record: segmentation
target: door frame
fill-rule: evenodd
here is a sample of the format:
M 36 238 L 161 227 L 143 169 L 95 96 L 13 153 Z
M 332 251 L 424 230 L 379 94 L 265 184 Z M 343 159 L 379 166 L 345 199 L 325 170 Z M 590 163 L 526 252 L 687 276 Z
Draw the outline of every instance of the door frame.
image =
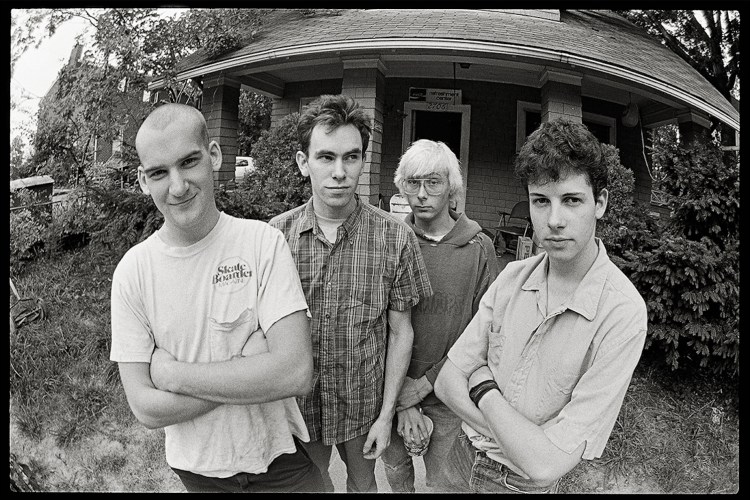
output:
M 403 109 L 406 116 L 404 120 L 404 125 L 402 129 L 402 144 L 401 153 L 402 155 L 413 141 L 414 119 L 414 111 L 444 112 L 461 113 L 461 152 L 459 160 L 462 173 L 464 190 L 464 196 L 458 200 L 456 211 L 462 214 L 465 210 L 465 205 L 468 194 L 467 188 L 468 178 L 470 125 L 471 109 L 471 105 L 457 105 L 442 103 L 414 102 L 405 102 Z

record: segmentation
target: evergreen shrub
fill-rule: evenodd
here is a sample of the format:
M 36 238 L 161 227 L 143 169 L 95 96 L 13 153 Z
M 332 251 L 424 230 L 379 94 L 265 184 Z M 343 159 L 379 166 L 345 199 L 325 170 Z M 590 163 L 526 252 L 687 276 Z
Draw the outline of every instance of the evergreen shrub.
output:
M 729 157 L 714 143 L 694 142 L 688 145 L 664 144 L 654 150 L 653 160 L 668 176 L 661 188 L 669 194 L 671 214 L 666 221 L 658 223 L 647 215 L 648 211 L 644 204 L 632 201 L 632 173 L 620 165 L 613 147 L 607 151 L 610 168 L 610 202 L 607 215 L 602 219 L 599 233 L 615 262 L 629 277 L 646 301 L 649 315 L 649 334 L 645 348 L 662 352 L 666 363 L 673 368 L 692 366 L 705 367 L 715 372 L 735 377 L 739 370 L 739 163 L 736 158 Z M 627 200 L 619 199 L 625 192 Z

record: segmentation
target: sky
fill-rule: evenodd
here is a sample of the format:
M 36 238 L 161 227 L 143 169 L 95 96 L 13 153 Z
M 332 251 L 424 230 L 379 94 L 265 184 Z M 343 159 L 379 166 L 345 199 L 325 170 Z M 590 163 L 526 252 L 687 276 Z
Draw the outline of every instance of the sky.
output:
M 62 24 L 53 36 L 45 39 L 37 49 L 30 49 L 18 60 L 10 81 L 11 98 L 18 104 L 18 109 L 11 111 L 11 121 L 10 126 L 11 138 L 18 134 L 25 126 L 33 129 L 40 100 L 50 88 L 54 82 L 60 69 L 67 63 L 77 35 L 87 32 L 88 23 L 80 19 L 75 19 Z M 12 16 L 22 16 L 26 15 L 25 9 L 13 9 Z

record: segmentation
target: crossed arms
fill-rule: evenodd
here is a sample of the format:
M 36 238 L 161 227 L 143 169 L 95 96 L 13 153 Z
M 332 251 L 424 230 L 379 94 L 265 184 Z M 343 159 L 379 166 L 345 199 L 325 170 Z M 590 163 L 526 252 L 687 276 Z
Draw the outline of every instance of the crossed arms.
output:
M 436 380 L 435 387 L 435 394 L 464 421 L 474 429 L 486 436 L 491 436 L 502 449 L 505 455 L 534 481 L 541 486 L 549 485 L 569 471 L 580 462 L 585 446 L 585 442 L 570 454 L 557 447 L 546 435 L 543 427 L 532 422 L 512 407 L 498 390 L 493 390 L 483 396 L 476 407 L 469 397 L 469 388 L 484 380 L 493 379 L 492 373 L 487 366 L 481 367 L 468 376 L 449 359 L 445 363 Z
M 305 394 L 310 390 L 313 369 L 312 352 L 309 321 L 304 311 L 296 311 L 275 322 L 266 333 L 268 351 L 220 362 L 202 363 L 189 363 L 177 361 L 167 352 L 157 347 L 150 363 L 118 363 L 120 375 L 129 405 L 137 419 L 148 428 L 159 428 L 191 420 L 212 410 L 222 404 L 247 404 L 262 403 Z

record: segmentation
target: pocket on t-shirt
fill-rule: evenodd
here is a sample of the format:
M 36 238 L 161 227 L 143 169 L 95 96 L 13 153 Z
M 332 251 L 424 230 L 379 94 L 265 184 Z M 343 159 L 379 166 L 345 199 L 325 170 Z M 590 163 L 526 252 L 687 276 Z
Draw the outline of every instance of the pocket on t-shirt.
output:
M 245 354 L 242 349 L 260 352 L 260 342 L 266 342 L 262 332 L 258 328 L 258 321 L 257 314 L 251 308 L 247 308 L 234 318 L 209 318 L 209 338 L 211 353 L 211 360 L 216 361 L 222 361 Z M 246 344 L 251 344 L 247 349 Z

